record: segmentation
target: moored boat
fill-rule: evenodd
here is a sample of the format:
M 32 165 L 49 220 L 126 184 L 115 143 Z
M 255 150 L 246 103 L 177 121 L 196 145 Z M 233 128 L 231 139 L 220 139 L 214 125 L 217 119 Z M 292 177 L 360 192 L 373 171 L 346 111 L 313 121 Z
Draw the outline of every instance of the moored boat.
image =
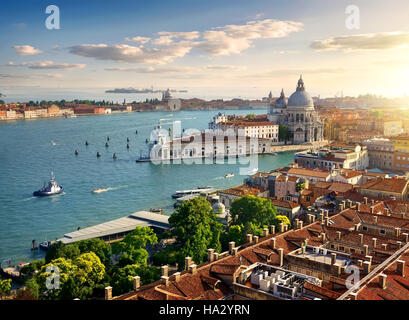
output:
M 109 189 L 105 188 L 98 188 L 93 190 L 92 189 L 92 193 L 98 193 L 105 192 Z

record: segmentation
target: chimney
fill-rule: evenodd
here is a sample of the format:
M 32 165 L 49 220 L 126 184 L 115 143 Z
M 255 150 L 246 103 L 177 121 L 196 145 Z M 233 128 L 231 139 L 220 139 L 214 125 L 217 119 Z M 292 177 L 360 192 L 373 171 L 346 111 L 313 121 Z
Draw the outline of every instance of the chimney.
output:
M 355 231 L 359 231 L 359 224 L 355 224 Z
M 364 271 L 365 273 L 369 274 L 371 269 L 371 262 L 367 261 L 364 261 L 363 263 Z
M 337 240 L 340 241 L 341 239 L 341 231 L 338 231 L 336 232 L 337 236 Z
M 217 261 L 219 258 L 219 253 L 215 252 L 214 255 L 214 261 Z
M 252 237 L 254 238 L 254 243 L 258 243 L 259 237 L 257 236 Z
M 336 257 L 337 257 L 336 253 L 331 253 L 331 265 L 334 265 L 336 262 Z
M 186 271 L 189 270 L 189 266 L 191 263 L 192 258 L 190 257 L 185 257 L 185 269 Z
M 208 260 L 209 262 L 213 262 L 214 260 L 214 249 L 209 249 L 207 250 L 208 254 Z
M 395 235 L 396 237 L 400 237 L 401 232 L 401 228 L 395 228 Z
M 296 228 L 294 229 L 299 229 L 299 219 L 297 218 L 293 221 L 295 221 L 295 226 Z
M 133 279 L 133 287 L 135 292 L 137 292 L 140 287 L 140 276 L 134 276 Z
M 358 202 L 357 204 L 357 208 L 358 212 L 361 212 L 361 203 Z
M 367 204 L 368 204 L 368 198 L 366 197 L 362 198 L 364 199 L 364 203 Z
M 325 210 L 324 213 L 325 218 L 328 218 L 329 216 L 329 211 L 327 210 Z
M 288 225 L 286 224 L 284 224 L 284 232 L 287 232 L 288 230 Z
M 253 241 L 253 235 L 251 234 L 247 234 L 246 237 L 246 242 L 248 243 L 252 243 Z
M 341 265 L 337 263 L 336 263 L 333 265 L 338 276 L 342 275 L 341 274 L 341 269 L 342 271 L 341 266 Z
M 238 251 L 238 247 L 234 247 L 236 248 L 233 248 L 232 254 L 233 256 L 237 256 Z
M 368 245 L 365 244 L 363 247 L 364 247 L 364 254 L 367 255 L 368 255 L 369 251 L 369 249 Z
M 409 239 L 407 238 L 409 237 L 408 233 L 402 233 L 403 237 L 404 235 L 405 243 L 407 243 Z
M 189 271 L 192 275 L 196 274 L 197 267 L 196 264 L 191 264 L 189 267 Z
M 373 198 L 371 201 L 371 202 L 372 207 L 375 203 L 375 200 Z
M 359 234 L 359 239 L 361 246 L 363 243 L 363 234 Z
M 284 263 L 284 252 L 283 254 L 284 249 L 282 248 L 280 248 L 278 249 L 279 253 L 279 266 L 282 267 Z
M 341 202 L 339 205 L 339 211 L 343 211 L 344 210 L 343 205 Z
M 112 300 L 112 287 L 110 286 L 106 287 L 105 288 L 105 300 Z
M 372 242 L 373 248 L 376 248 L 377 240 L 377 238 L 372 238 Z
M 326 235 L 323 231 L 323 233 L 321 233 L 321 238 L 323 243 L 325 243 L 326 239 Z
M 322 223 L 324 220 L 324 214 L 322 213 L 320 213 L 320 219 Z
M 181 273 L 179 272 L 175 272 L 177 273 L 174 273 L 175 278 L 175 282 L 179 282 L 180 280 Z
M 382 247 L 384 251 L 387 251 L 387 247 L 388 245 L 389 244 L 386 243 L 382 244 Z
M 263 231 L 263 237 L 267 237 L 269 235 L 269 231 L 268 228 L 264 228 Z
M 358 265 L 361 267 L 363 267 L 363 260 L 358 260 Z
M 275 233 L 275 225 L 271 225 L 270 227 L 270 231 L 273 236 Z
M 275 249 L 276 245 L 276 238 L 274 237 L 270 239 L 270 247 L 273 249 Z
M 374 214 L 374 206 L 371 206 L 370 209 L 370 213 L 373 214 Z
M 229 254 L 233 255 L 231 254 L 233 254 L 233 250 L 235 247 L 235 243 L 236 242 L 233 241 L 229 242 Z
M 397 260 L 397 272 L 400 276 L 405 277 L 405 261 L 401 260 Z
M 300 220 L 299 223 L 299 229 L 303 229 L 303 221 Z
M 283 233 L 284 231 L 284 223 L 280 223 L 279 226 L 280 233 Z
M 161 267 L 161 275 L 164 276 L 168 277 L 168 273 L 169 267 L 166 265 L 165 265 Z
M 379 285 L 383 290 L 386 289 L 386 285 L 387 275 L 386 275 L 382 273 L 380 274 L 379 275 Z
M 372 262 L 372 256 L 366 255 L 365 258 L 367 261 Z
M 378 222 L 378 217 L 376 216 L 374 216 L 374 224 L 377 224 Z
M 161 280 L 162 282 L 165 286 L 169 286 L 169 277 L 167 276 L 161 276 Z
M 352 301 L 358 300 L 358 294 L 355 292 L 353 292 L 349 294 L 350 300 L 354 300 Z

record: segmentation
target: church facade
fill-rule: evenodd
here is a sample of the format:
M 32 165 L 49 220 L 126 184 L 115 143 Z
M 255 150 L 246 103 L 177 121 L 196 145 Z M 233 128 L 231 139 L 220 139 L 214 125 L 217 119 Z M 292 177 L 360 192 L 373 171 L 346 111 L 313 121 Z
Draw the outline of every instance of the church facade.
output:
M 280 96 L 276 101 L 271 103 L 268 112 L 268 117 L 269 121 L 282 125 L 284 125 L 288 128 L 293 144 L 297 144 L 323 142 L 324 140 L 323 131 L 324 133 L 323 123 L 321 122 L 315 109 L 313 100 L 309 93 L 305 89 L 302 77 L 299 78 L 296 90 L 288 99 L 285 96 L 284 91 L 282 91 Z

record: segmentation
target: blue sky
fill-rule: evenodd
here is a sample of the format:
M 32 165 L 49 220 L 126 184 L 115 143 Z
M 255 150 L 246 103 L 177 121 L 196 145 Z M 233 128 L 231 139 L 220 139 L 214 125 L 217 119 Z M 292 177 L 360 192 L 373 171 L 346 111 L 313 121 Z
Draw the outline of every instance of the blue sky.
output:
M 346 96 L 369 92 L 391 96 L 409 94 L 407 86 L 409 70 L 408 50 L 409 36 L 408 1 L 399 0 L 385 1 L 320 1 L 265 0 L 205 1 L 184 0 L 164 1 L 104 1 L 100 0 L 76 1 L 3 1 L 0 16 L 0 38 L 2 45 L 0 56 L 0 92 L 6 93 L 11 88 L 24 88 L 26 94 L 39 89 L 54 91 L 65 89 L 97 92 L 120 87 L 146 87 L 192 89 L 196 92 L 213 90 L 212 97 L 227 91 L 231 96 L 236 92 L 250 96 L 265 96 L 271 89 L 276 96 L 283 87 L 288 95 L 294 89 L 299 73 L 303 73 L 307 88 L 314 95 L 333 96 L 342 90 Z M 60 8 L 60 30 L 48 30 L 45 26 L 45 8 L 52 3 Z M 360 9 L 360 29 L 350 31 L 345 25 L 345 9 L 352 3 Z

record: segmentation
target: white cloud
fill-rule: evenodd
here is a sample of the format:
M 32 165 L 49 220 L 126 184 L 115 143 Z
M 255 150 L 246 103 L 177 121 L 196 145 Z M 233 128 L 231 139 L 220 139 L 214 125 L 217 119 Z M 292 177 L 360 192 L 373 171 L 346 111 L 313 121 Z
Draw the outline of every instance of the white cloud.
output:
M 142 44 L 142 45 L 150 41 L 152 39 L 148 37 L 136 36 L 137 37 L 129 38 L 130 37 L 125 38 L 126 41 L 133 42 L 140 44 Z
M 60 69 L 64 70 L 81 69 L 86 67 L 86 64 L 78 64 L 60 63 L 56 63 L 52 61 L 27 62 L 23 62 L 16 65 L 13 61 L 9 61 L 11 62 L 8 62 L 7 66 L 20 67 L 26 67 L 32 69 Z
M 291 21 L 283 21 L 268 19 L 265 20 L 251 21 L 243 25 L 228 25 L 201 32 L 197 31 L 185 32 L 172 32 L 164 31 L 158 32 L 156 38 L 139 37 L 127 38 L 125 40 L 134 42 L 138 44 L 134 46 L 123 44 L 83 44 L 70 47 L 69 51 L 74 54 L 86 57 L 90 57 L 101 60 L 110 60 L 135 63 L 153 63 L 162 64 L 172 62 L 174 58 L 179 58 L 184 56 L 190 52 L 193 48 L 198 48 L 212 55 L 226 55 L 239 54 L 253 45 L 254 40 L 259 39 L 268 39 L 281 38 L 302 30 L 303 24 L 299 22 Z M 145 48 L 143 44 L 150 44 Z
M 106 71 L 117 71 L 124 72 L 145 73 L 150 73 L 154 74 L 161 73 L 159 74 L 168 73 L 179 73 L 196 72 L 201 70 L 198 68 L 191 67 L 177 66 L 157 67 L 153 67 L 149 66 L 151 67 L 129 68 L 105 68 Z
M 24 45 L 20 46 L 21 45 L 17 45 L 12 47 L 19 55 L 32 55 L 41 54 L 42 52 L 42 51 L 32 46 L 28 45 Z
M 409 42 L 409 32 L 385 32 L 381 33 L 374 33 L 333 37 L 325 40 L 317 40 L 312 42 L 310 47 L 318 51 L 341 50 L 347 52 L 361 50 L 382 50 L 399 48 L 408 46 Z
M 28 75 L 10 74 L 0 73 L 0 78 L 11 79 L 46 79 L 50 78 L 57 79 L 62 78 L 64 77 L 60 74 L 34 74 Z

